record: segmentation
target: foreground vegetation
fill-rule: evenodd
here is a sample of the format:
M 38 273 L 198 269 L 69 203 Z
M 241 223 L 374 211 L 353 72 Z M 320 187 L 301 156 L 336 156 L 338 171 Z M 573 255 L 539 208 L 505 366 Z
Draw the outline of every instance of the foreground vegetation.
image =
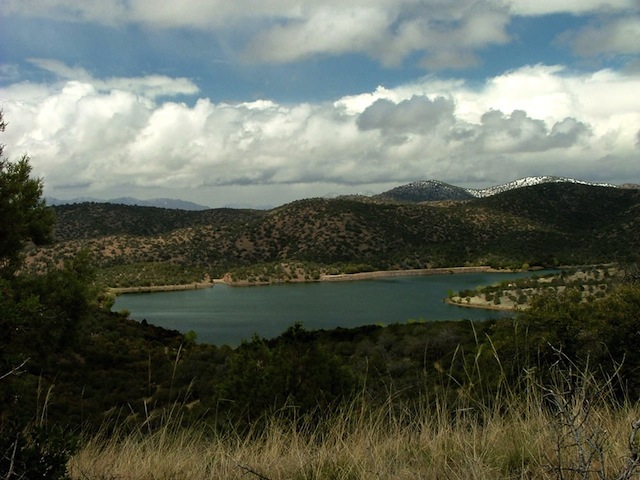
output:
M 320 478 L 635 478 L 639 435 L 628 441 L 640 418 L 640 363 L 638 321 L 640 314 L 640 286 L 619 285 L 606 298 L 583 301 L 578 291 L 538 298 L 530 309 L 514 318 L 481 322 L 424 322 L 309 332 L 296 324 L 274 340 L 255 338 L 235 349 L 195 343 L 181 335 L 106 313 L 82 320 L 76 345 L 48 354 L 48 363 L 37 359 L 34 349 L 24 344 L 20 351 L 32 356 L 17 374 L 1 379 L 18 403 L 6 398 L 2 411 L 22 415 L 21 433 L 3 436 L 4 460 L 33 473 L 35 457 L 76 479 L 149 478 Z M 4 416 L 3 435 L 15 420 Z
M 365 398 L 357 398 L 342 408 L 322 413 L 320 417 L 296 418 L 282 411 L 272 413 L 259 429 L 218 433 L 202 426 L 181 427 L 169 420 L 153 432 L 146 431 L 145 425 L 129 434 L 92 437 L 70 461 L 71 477 L 79 479 L 130 478 L 232 479 L 249 478 L 272 479 L 413 479 L 418 478 L 475 479 L 496 479 L 535 478 L 544 479 L 603 478 L 614 479 L 637 478 L 640 432 L 640 407 L 627 403 L 619 404 L 606 389 L 594 382 L 588 371 L 579 371 L 569 379 L 565 370 L 558 369 L 558 383 L 548 386 L 537 385 L 530 377 L 528 393 L 522 397 L 505 391 L 488 407 L 470 399 L 451 405 L 444 403 L 419 405 L 414 408 L 398 409 L 393 395 L 382 405 L 372 408 Z

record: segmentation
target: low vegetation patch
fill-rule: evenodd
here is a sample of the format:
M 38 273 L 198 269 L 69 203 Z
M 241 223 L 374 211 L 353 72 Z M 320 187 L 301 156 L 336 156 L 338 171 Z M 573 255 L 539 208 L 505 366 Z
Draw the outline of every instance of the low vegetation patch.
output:
M 625 270 L 617 266 L 592 266 L 594 267 L 565 269 L 558 273 L 553 273 L 542 276 L 533 275 L 532 277 L 505 281 L 488 286 L 480 286 L 473 290 L 466 290 L 456 293 L 450 292 L 448 302 L 458 306 L 502 310 L 520 310 L 528 308 L 535 297 L 546 295 L 562 294 L 569 290 L 577 290 L 585 301 L 604 297 L 619 283 L 625 274 Z

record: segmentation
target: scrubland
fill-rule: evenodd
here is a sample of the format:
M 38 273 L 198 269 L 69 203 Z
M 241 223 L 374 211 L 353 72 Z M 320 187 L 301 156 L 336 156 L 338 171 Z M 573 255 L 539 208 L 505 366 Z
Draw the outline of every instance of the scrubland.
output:
M 152 429 L 143 423 L 136 430 L 89 437 L 69 463 L 69 472 L 74 479 L 366 479 L 618 479 L 638 478 L 640 429 L 640 404 L 615 400 L 610 391 L 611 383 L 599 384 L 587 370 L 579 370 L 564 361 L 554 371 L 552 384 L 538 385 L 533 377 L 523 379 L 528 385 L 523 395 L 505 390 L 483 404 L 471 399 L 458 398 L 454 405 L 440 402 L 400 406 L 391 395 L 382 406 L 372 407 L 363 395 L 347 405 L 298 417 L 285 409 L 296 409 L 292 405 L 266 415 L 259 427 L 217 432 L 208 425 L 181 427 L 179 418 L 166 417 L 159 427 Z

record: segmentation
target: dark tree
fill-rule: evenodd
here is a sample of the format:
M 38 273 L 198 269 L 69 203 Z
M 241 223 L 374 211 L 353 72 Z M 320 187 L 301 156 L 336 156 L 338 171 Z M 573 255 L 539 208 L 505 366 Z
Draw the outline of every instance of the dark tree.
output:
M 43 190 L 42 180 L 30 178 L 31 168 L 29 161 L 29 157 L 25 155 L 18 161 L 13 163 L 3 157 L 4 145 L 0 144 L 0 277 L 8 278 L 14 275 L 21 265 L 22 257 L 22 252 L 27 242 L 42 244 L 51 240 L 54 222 L 54 215 L 52 210 L 48 208 L 42 196 Z M 0 132 L 5 131 L 6 125 L 0 110 Z

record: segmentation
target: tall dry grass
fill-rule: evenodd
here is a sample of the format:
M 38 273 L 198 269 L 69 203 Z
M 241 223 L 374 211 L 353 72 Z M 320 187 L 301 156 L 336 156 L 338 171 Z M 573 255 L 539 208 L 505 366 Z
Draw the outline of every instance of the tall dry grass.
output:
M 69 466 L 72 479 L 112 480 L 145 479 L 301 479 L 497 479 L 638 479 L 638 440 L 629 434 L 639 429 L 640 408 L 637 404 L 615 402 L 609 395 L 609 385 L 597 385 L 587 371 L 561 370 L 552 386 L 532 384 L 523 396 L 504 392 L 487 407 L 471 400 L 457 403 L 456 407 L 443 403 L 402 408 L 392 397 L 381 407 L 370 407 L 364 396 L 345 407 L 324 413 L 320 420 L 293 419 L 289 412 L 275 412 L 258 431 L 215 433 L 204 425 L 183 429 L 169 418 L 161 428 L 151 432 L 141 429 L 134 433 L 90 438 L 71 460 Z
M 580 367 L 558 351 L 555 365 L 542 382 L 534 369 L 524 371 L 517 391 L 508 384 L 495 348 L 493 354 L 501 372 L 498 387 L 488 388 L 477 355 L 473 361 L 464 360 L 468 384 L 454 386 L 444 381 L 457 395 L 454 401 L 445 393 L 432 403 L 405 404 L 391 394 L 382 405 L 369 402 L 365 391 L 350 403 L 332 410 L 297 419 L 294 406 L 269 414 L 252 430 L 227 430 L 221 434 L 204 424 L 183 428 L 174 406 L 160 422 L 160 427 L 151 430 L 149 418 L 134 433 L 90 437 L 69 463 L 71 478 L 81 480 L 257 479 L 264 480 L 289 479 L 299 480 L 442 479 L 549 479 L 572 480 L 608 479 L 627 480 L 640 477 L 640 403 L 619 399 L 614 386 L 623 382 L 616 371 L 605 381 L 593 374 L 589 365 Z

